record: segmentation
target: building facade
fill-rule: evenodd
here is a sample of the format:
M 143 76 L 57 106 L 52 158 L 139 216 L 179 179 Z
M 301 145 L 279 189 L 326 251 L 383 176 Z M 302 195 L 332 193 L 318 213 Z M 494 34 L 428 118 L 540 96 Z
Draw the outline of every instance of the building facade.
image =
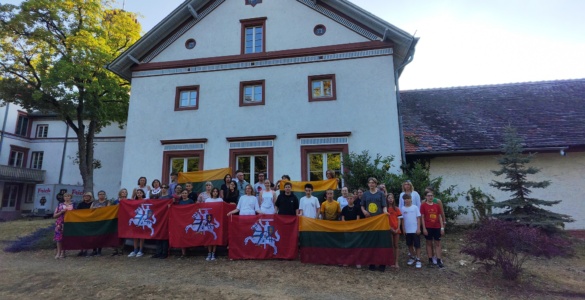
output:
M 78 166 L 75 162 L 77 154 L 77 140 L 73 131 L 55 115 L 36 112 L 29 113 L 17 105 L 0 102 L 0 184 L 0 220 L 11 220 L 31 212 L 35 206 L 34 200 L 35 184 L 55 184 L 78 185 L 83 186 Z M 116 125 L 105 127 L 96 137 L 95 156 L 101 163 L 101 168 L 95 170 L 94 191 L 104 189 L 110 198 L 116 197 L 121 183 L 120 178 L 124 147 L 125 131 Z
M 109 69 L 132 81 L 132 86 L 122 178 L 122 186 L 133 187 L 139 177 L 158 178 L 168 182 L 170 173 L 229 167 L 244 172 L 247 181 L 256 182 L 258 172 L 267 172 L 269 180 L 277 180 L 285 173 L 295 180 L 319 180 L 324 178 L 326 170 L 331 169 L 339 176 L 343 168 L 342 153 L 368 151 L 401 158 L 396 81 L 403 67 L 411 60 L 417 39 L 345 0 L 329 1 L 290 0 L 282 1 L 253 1 L 187 0 L 110 65 Z

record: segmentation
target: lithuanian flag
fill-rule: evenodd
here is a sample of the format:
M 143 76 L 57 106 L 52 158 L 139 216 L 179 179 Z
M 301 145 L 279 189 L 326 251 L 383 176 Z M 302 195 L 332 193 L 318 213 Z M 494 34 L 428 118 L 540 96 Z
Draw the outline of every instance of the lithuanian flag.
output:
M 355 221 L 325 221 L 304 217 L 300 217 L 299 231 L 301 251 L 301 262 L 305 263 L 326 264 L 369 265 L 393 265 L 394 261 L 389 221 L 387 214 Z
M 86 249 L 108 247 L 117 247 L 120 243 L 118 237 L 118 205 L 92 209 L 73 210 L 66 213 L 64 218 L 63 245 L 63 250 Z
M 212 182 L 213 186 L 219 189 L 224 182 L 223 180 L 226 174 L 231 174 L 231 168 L 223 168 L 219 169 L 207 170 L 202 171 L 186 172 L 178 172 L 178 183 L 182 184 L 189 183 L 193 183 L 193 191 L 199 193 L 205 190 L 205 183 L 208 181 Z
M 324 198 L 325 193 L 328 189 L 337 190 L 337 179 L 327 179 L 329 180 L 315 181 L 280 181 L 280 190 L 282 191 L 284 190 L 284 186 L 286 182 L 290 182 L 292 185 L 292 191 L 299 199 L 305 196 L 305 184 L 309 183 L 313 185 L 313 191 L 312 196 L 316 197 L 320 200 Z

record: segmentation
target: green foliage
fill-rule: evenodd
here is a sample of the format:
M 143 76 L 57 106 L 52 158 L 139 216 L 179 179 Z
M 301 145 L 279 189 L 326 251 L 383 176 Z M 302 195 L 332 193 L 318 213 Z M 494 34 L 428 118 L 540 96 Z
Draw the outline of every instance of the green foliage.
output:
M 495 199 L 492 195 L 484 193 L 480 188 L 471 186 L 467 193 L 465 197 L 467 201 L 472 203 L 472 207 L 470 209 L 473 216 L 474 222 L 482 221 L 488 218 L 492 213 L 492 205 L 495 201 Z
M 375 177 L 380 182 L 385 182 L 389 181 L 392 175 L 389 171 L 393 165 L 394 157 L 392 156 L 383 157 L 378 153 L 375 158 L 372 158 L 367 150 L 364 150 L 360 155 L 353 152 L 343 155 L 343 165 L 345 170 L 343 177 L 346 186 L 352 189 L 362 188 L 367 187 L 367 179 L 370 177 Z
M 344 155 L 343 162 L 345 171 L 343 177 L 346 185 L 352 189 L 367 186 L 367 177 L 376 177 L 378 181 L 386 186 L 388 192 L 394 194 L 396 200 L 402 191 L 402 183 L 407 180 L 411 181 L 422 197 L 425 188 L 430 186 L 434 189 L 436 197 L 442 201 L 445 211 L 446 218 L 449 223 L 453 223 L 457 216 L 467 213 L 467 209 L 463 206 L 454 207 L 454 205 L 462 194 L 454 192 L 455 186 L 450 186 L 446 188 L 442 188 L 442 177 L 432 178 L 430 176 L 429 166 L 423 162 L 418 161 L 409 166 L 403 166 L 403 174 L 394 174 L 389 172 L 392 166 L 393 157 L 383 157 L 378 153 L 374 159 L 369 155 L 368 151 L 363 151 L 360 155 L 352 152 L 348 155 Z
M 540 207 L 541 206 L 551 206 L 560 203 L 562 200 L 556 200 L 550 201 L 529 197 L 532 188 L 545 188 L 550 185 L 550 181 L 528 181 L 527 176 L 539 173 L 541 169 L 525 166 L 533 160 L 534 154 L 523 155 L 522 139 L 518 135 L 515 129 L 511 127 L 507 127 L 504 134 L 505 142 L 503 150 L 504 154 L 498 161 L 500 169 L 496 171 L 491 171 L 497 176 L 504 175 L 506 180 L 502 181 L 493 180 L 490 185 L 500 190 L 507 192 L 511 192 L 511 198 L 506 200 L 493 203 L 493 207 L 500 208 L 505 211 L 492 216 L 502 220 L 511 221 L 521 224 L 540 228 L 550 233 L 558 231 L 559 227 L 564 228 L 564 223 L 574 221 L 570 216 L 551 212 Z
M 7 4 L 0 5 L 0 98 L 7 102 L 17 104 L 30 111 L 36 110 L 57 113 L 78 136 L 79 166 L 86 190 L 93 190 L 93 142 L 95 134 L 113 122 L 121 124 L 126 122 L 130 88 L 129 83 L 106 69 L 106 65 L 123 52 L 139 38 L 141 29 L 133 14 L 113 9 L 111 0 L 70 0 L 64 1 L 26 0 L 18 6 Z

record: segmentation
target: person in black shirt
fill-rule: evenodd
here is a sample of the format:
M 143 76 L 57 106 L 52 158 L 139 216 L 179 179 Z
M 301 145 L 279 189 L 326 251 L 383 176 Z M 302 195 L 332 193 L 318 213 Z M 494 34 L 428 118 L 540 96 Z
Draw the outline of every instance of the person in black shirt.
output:
M 354 195 L 350 192 L 347 197 L 348 205 L 344 207 L 341 213 L 341 220 L 344 221 L 359 220 L 360 218 L 360 213 L 361 207 L 354 205 Z
M 282 215 L 297 215 L 299 207 L 299 200 L 296 195 L 292 194 L 292 185 L 290 182 L 286 182 L 284 188 L 285 186 L 285 192 L 280 194 L 275 202 L 275 206 L 277 210 L 277 214 Z
M 93 201 L 93 197 L 91 192 L 85 192 L 83 196 L 83 201 L 77 204 L 76 209 L 90 209 Z M 79 256 L 90 256 L 87 249 L 83 249 L 76 255 Z

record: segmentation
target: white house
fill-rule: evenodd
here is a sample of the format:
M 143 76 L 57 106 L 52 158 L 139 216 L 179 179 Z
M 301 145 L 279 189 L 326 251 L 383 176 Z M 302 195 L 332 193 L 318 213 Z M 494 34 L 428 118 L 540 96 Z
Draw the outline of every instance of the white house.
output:
M 431 175 L 435 177 L 442 176 L 445 185 L 457 185 L 455 192 L 467 193 L 471 186 L 478 187 L 495 197 L 498 202 L 511 196 L 488 185 L 492 180 L 505 181 L 503 176 L 496 177 L 491 171 L 500 169 L 496 159 L 501 155 L 504 127 L 512 125 L 524 140 L 524 147 L 528 152 L 537 153 L 530 166 L 541 168 L 541 172 L 527 178 L 533 181 L 550 180 L 551 184 L 545 189 L 532 189 L 531 197 L 546 200 L 563 200 L 560 204 L 545 209 L 572 216 L 575 222 L 565 224 L 567 229 L 585 229 L 585 202 L 581 197 L 585 180 L 585 79 L 552 81 L 416 90 L 401 92 L 401 113 L 404 120 L 404 134 L 406 138 L 406 154 L 409 161 L 421 159 L 429 162 Z M 471 204 L 462 197 L 457 204 L 466 206 Z
M 55 115 L 36 112 L 29 113 L 15 104 L 8 104 L 0 101 L 0 213 L 0 220 L 11 220 L 19 217 L 24 213 L 30 213 L 34 206 L 34 188 L 36 184 L 52 184 L 83 185 L 78 166 L 74 162 L 77 151 L 77 140 L 73 131 Z M 114 124 L 103 129 L 96 137 L 95 158 L 101 161 L 102 168 L 94 170 L 94 187 L 96 192 L 102 189 L 106 191 L 109 198 L 116 198 L 120 185 L 121 167 L 123 158 L 125 131 Z
M 417 39 L 383 20 L 345 0 L 229 0 L 187 0 L 108 66 L 110 70 L 131 81 L 132 85 L 121 185 L 128 188 L 134 187 L 138 178 L 145 175 L 149 181 L 157 177 L 168 183 L 170 171 L 190 171 L 228 167 L 243 170 L 248 181 L 256 181 L 258 171 L 268 172 L 268 179 L 274 180 L 287 173 L 294 180 L 321 180 L 328 168 L 340 173 L 342 169 L 341 154 L 366 150 L 384 155 L 395 155 L 400 165 L 401 150 L 396 81 L 406 64 L 412 59 Z

